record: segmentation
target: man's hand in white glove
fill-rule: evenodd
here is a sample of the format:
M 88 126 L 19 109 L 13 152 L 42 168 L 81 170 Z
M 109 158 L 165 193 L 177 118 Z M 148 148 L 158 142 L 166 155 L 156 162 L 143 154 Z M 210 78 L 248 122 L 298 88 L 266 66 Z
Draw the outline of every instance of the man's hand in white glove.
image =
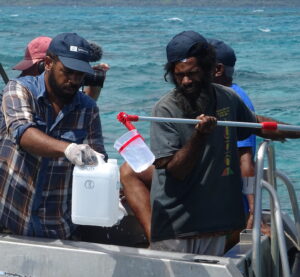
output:
M 72 143 L 67 146 L 67 147 L 64 152 L 65 156 L 71 163 L 79 166 L 88 165 L 97 165 L 97 158 L 96 153 L 89 145 L 85 144 L 78 144 Z

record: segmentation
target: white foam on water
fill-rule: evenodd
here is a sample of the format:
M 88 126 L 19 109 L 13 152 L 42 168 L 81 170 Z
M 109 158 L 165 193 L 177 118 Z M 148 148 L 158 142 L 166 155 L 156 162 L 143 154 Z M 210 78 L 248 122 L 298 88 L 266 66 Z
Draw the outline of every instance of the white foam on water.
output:
M 257 29 L 263 32 L 271 32 L 271 29 L 267 28 L 259 28 Z
M 164 21 L 172 21 L 177 22 L 175 21 L 179 22 L 183 22 L 184 20 L 180 18 L 176 17 L 172 17 L 172 18 L 165 19 Z

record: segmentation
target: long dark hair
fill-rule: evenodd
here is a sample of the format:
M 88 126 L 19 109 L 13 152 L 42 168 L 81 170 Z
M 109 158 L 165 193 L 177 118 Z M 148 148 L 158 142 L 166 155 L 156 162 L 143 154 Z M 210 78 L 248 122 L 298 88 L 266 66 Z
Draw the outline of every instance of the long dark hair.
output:
M 212 80 L 212 74 L 216 64 L 216 55 L 214 47 L 207 43 L 198 42 L 193 46 L 192 46 L 187 55 L 187 58 L 191 57 L 195 57 L 197 59 L 197 63 L 199 67 L 203 70 L 204 76 L 207 82 L 211 82 Z M 176 62 L 167 62 L 164 67 L 165 71 L 164 77 L 165 81 L 166 81 L 170 80 L 172 83 L 177 84 L 174 74 L 174 70 L 175 68 Z

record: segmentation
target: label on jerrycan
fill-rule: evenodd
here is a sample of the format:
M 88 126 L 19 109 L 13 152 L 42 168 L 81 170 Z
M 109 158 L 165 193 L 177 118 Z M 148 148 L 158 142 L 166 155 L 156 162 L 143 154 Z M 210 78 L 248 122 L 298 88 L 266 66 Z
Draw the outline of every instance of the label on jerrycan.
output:
M 95 185 L 95 182 L 92 180 L 86 180 L 84 183 L 84 187 L 87 189 L 91 190 L 94 189 Z

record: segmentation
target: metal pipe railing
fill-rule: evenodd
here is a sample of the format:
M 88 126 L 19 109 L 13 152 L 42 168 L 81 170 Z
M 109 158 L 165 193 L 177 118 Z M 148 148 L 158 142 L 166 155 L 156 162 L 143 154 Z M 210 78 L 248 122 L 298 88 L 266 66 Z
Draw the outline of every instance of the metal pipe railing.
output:
M 260 237 L 261 233 L 260 230 L 261 222 L 262 200 L 261 202 L 262 197 L 261 180 L 263 179 L 264 159 L 265 154 L 267 150 L 268 145 L 266 140 L 261 145 L 257 152 L 256 169 L 255 194 L 255 199 L 254 218 L 252 236 L 253 243 L 252 262 L 252 267 L 255 277 L 261 277 L 261 258 L 260 241 Z
M 270 220 L 271 230 L 271 254 L 272 270 L 271 272 L 273 277 L 279 277 L 279 271 L 280 269 L 279 264 L 278 237 L 278 233 L 276 232 L 276 228 L 277 224 L 276 223 L 275 212 L 275 208 L 272 197 L 270 197 L 270 211 L 271 211 L 270 215 L 271 221 Z M 277 190 L 276 177 L 275 153 L 274 145 L 273 145 L 270 140 L 267 144 L 268 145 L 267 150 L 268 167 L 267 174 L 267 179 L 270 184 L 271 184 L 275 191 Z
M 283 226 L 281 213 L 280 204 L 277 195 L 276 190 L 267 182 L 263 180 L 262 179 L 262 184 L 261 182 L 262 187 L 266 189 L 269 193 L 273 203 L 274 207 L 273 213 L 275 218 L 275 224 L 277 236 L 279 237 L 278 242 L 282 268 L 282 275 L 285 277 L 289 277 L 290 275 L 290 271 L 289 264 L 287 256 L 287 250 L 286 246 Z M 272 240 L 274 239 L 272 236 Z
M 286 186 L 288 191 L 290 200 L 292 207 L 293 214 L 295 223 L 297 244 L 297 245 L 300 250 L 300 217 L 299 206 L 297 200 L 296 193 L 292 183 L 288 177 L 281 171 L 280 170 L 276 170 L 276 174 L 279 179 L 281 179 Z
M 282 273 L 285 277 L 290 276 L 290 272 L 286 248 L 285 239 L 282 220 L 280 206 L 276 192 L 277 185 L 276 180 L 277 175 L 286 184 L 289 194 L 293 209 L 297 233 L 297 243 L 300 244 L 300 217 L 298 204 L 294 189 L 289 179 L 282 173 L 276 170 L 275 159 L 275 153 L 273 145 L 271 141 L 265 140 L 261 145 L 257 153 L 256 170 L 255 195 L 254 223 L 252 235 L 253 241 L 252 266 L 253 272 L 255 277 L 261 277 L 261 256 L 260 243 L 261 229 L 262 197 L 262 188 L 266 189 L 269 192 L 271 205 L 270 209 L 271 219 L 271 245 L 272 269 L 272 276 L 279 276 L 279 252 L 280 254 L 282 269 Z M 264 173 L 264 158 L 267 153 L 269 167 L 267 171 L 267 180 L 270 182 L 263 181 Z

